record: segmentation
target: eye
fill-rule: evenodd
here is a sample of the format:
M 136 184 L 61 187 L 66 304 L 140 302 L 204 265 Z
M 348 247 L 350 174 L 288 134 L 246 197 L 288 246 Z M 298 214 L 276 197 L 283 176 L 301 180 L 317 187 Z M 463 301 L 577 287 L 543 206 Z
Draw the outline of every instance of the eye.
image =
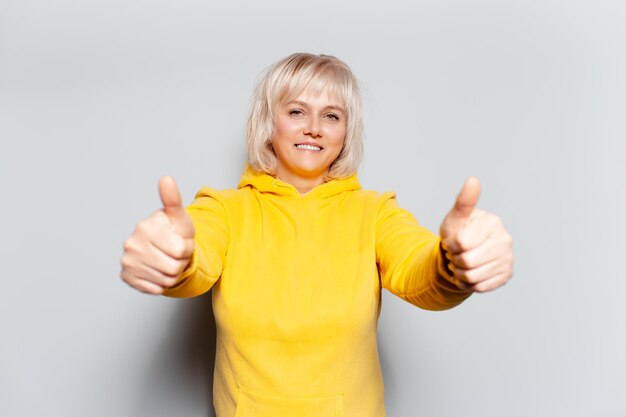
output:
M 304 114 L 302 110 L 298 109 L 292 109 L 289 111 L 289 115 L 294 116 L 300 116 Z
M 333 113 L 330 113 L 326 115 L 326 117 L 332 120 L 336 121 L 340 120 L 339 116 L 337 114 Z

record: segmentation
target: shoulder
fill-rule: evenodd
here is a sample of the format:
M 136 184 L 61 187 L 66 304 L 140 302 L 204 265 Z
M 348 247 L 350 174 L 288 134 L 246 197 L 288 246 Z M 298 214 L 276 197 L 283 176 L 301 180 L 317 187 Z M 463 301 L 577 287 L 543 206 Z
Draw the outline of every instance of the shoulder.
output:
M 391 209 L 397 208 L 396 197 L 396 193 L 392 191 L 382 192 L 366 189 L 360 189 L 344 193 L 343 203 L 352 213 L 361 212 L 369 218 L 378 219 Z
M 237 191 L 233 189 L 218 189 L 206 186 L 204 186 L 197 192 L 195 196 L 195 200 L 204 199 L 213 199 L 223 203 L 228 200 L 233 198 Z
M 395 201 L 396 197 L 396 193 L 392 191 L 381 192 L 373 190 L 361 189 L 349 193 L 351 198 L 355 200 L 360 200 L 366 204 L 375 206 L 379 207 L 383 206 L 386 202 L 391 200 Z
M 197 192 L 193 201 L 186 209 L 194 221 L 208 221 L 207 219 L 214 221 L 217 219 L 224 223 L 230 223 L 233 212 L 233 208 L 239 207 L 235 200 L 238 198 L 239 190 L 229 189 L 220 189 L 204 186 Z
M 195 198 L 190 207 L 202 207 L 219 205 L 224 211 L 228 212 L 232 210 L 237 210 L 255 200 L 253 193 L 248 187 L 237 189 L 218 189 L 206 186 L 204 186 L 196 193 Z

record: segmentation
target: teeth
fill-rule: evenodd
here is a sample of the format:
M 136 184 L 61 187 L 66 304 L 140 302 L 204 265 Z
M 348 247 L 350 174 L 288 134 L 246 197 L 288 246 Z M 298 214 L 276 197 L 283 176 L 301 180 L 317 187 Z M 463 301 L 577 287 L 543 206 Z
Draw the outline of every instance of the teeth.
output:
M 303 144 L 297 144 L 296 147 L 301 149 L 305 149 L 318 151 L 322 149 L 321 148 L 316 146 Z

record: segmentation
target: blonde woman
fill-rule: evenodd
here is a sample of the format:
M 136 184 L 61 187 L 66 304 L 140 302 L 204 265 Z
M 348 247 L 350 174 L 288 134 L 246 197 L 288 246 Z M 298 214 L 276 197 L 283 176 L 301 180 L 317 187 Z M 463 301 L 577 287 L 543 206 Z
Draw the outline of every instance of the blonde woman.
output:
M 356 175 L 362 149 L 361 104 L 357 82 L 347 65 L 330 55 L 294 54 L 272 65 L 256 88 L 247 128 L 248 162 L 236 190 L 200 189 L 193 203 L 185 209 L 173 179 L 164 176 L 159 184 L 163 208 L 139 223 L 125 245 L 121 274 L 124 281 L 142 292 L 178 297 L 195 297 L 211 289 L 217 336 L 213 399 L 218 417 L 325 417 L 381 417 L 385 415 L 382 375 L 377 350 L 376 330 L 382 287 L 418 307 L 433 310 L 450 309 L 476 292 L 490 291 L 506 283 L 512 274 L 512 239 L 497 216 L 476 208 L 480 188 L 477 178 L 468 178 L 437 236 L 419 225 L 412 215 L 397 206 L 394 194 L 362 190 Z

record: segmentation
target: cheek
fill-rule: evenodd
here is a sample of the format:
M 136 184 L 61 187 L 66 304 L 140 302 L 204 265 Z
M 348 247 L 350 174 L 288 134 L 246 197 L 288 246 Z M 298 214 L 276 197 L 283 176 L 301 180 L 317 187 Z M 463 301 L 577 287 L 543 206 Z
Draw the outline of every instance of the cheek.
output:
M 285 124 L 281 120 L 277 120 L 274 125 L 274 136 L 280 136 L 284 135 L 285 129 Z
M 338 127 L 332 131 L 331 138 L 334 145 L 337 146 L 342 147 L 345 140 L 346 135 L 346 131 L 345 127 Z
M 298 131 L 300 127 L 298 123 L 295 121 L 281 117 L 276 120 L 274 128 L 276 136 L 288 136 L 293 134 Z

